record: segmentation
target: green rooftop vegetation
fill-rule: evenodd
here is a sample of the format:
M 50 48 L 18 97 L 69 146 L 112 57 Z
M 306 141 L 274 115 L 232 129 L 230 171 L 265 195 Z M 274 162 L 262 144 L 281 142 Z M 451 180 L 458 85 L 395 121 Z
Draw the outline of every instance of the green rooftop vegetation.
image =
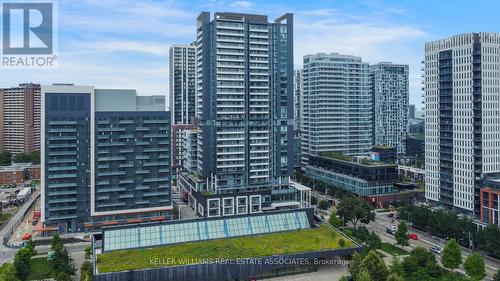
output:
M 265 234 L 203 241 L 162 246 L 144 249 L 122 250 L 100 254 L 97 258 L 97 268 L 100 273 L 142 269 L 149 268 L 191 264 L 215 259 L 228 260 L 263 257 L 276 255 L 345 248 L 353 247 L 353 243 L 334 229 L 326 225 L 322 225 L 316 228 Z
M 345 155 L 341 153 L 333 151 L 330 151 L 326 152 L 320 152 L 320 156 L 331 158 L 339 160 L 348 161 L 352 161 L 352 157 L 350 156 Z
M 372 147 L 375 149 L 379 148 L 382 149 L 388 149 L 393 148 L 392 146 L 384 145 L 373 145 Z

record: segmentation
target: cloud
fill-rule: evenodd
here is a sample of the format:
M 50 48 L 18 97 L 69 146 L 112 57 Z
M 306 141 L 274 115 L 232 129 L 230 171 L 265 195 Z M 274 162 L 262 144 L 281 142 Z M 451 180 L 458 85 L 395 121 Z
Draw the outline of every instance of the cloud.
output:
M 406 40 L 418 38 L 424 36 L 426 33 L 418 28 L 407 26 L 379 25 L 371 23 L 338 23 L 327 20 L 311 21 L 302 21 L 298 18 L 295 22 L 295 60 L 300 66 L 303 55 L 321 52 L 337 52 L 361 56 L 378 60 L 388 57 L 384 60 L 388 59 L 395 54 L 389 47 L 392 44 L 399 44 Z
M 420 45 L 429 34 L 420 26 L 415 24 L 394 22 L 391 15 L 407 12 L 401 9 L 389 7 L 383 7 L 386 9 L 372 9 L 370 13 L 349 12 L 341 9 L 312 9 L 295 12 L 294 31 L 294 60 L 295 68 L 302 67 L 304 55 L 322 52 L 326 53 L 337 52 L 343 54 L 361 56 L 363 60 L 373 64 L 384 60 L 410 65 L 410 102 L 420 105 L 421 97 L 421 67 L 420 62 L 424 53 Z
M 203 10 L 214 12 L 232 9 L 236 12 L 240 11 L 267 15 L 272 19 L 286 12 L 294 12 L 294 59 L 296 67 L 301 67 L 303 55 L 321 52 L 334 52 L 362 56 L 364 60 L 374 63 L 380 61 L 410 64 L 411 87 L 420 101 L 420 62 L 423 52 L 421 45 L 427 34 L 419 25 L 410 23 L 419 20 L 411 17 L 411 12 L 395 6 L 385 5 L 377 0 L 367 0 L 361 8 L 353 10 L 326 2 L 315 2 L 305 5 L 292 1 L 285 2 L 271 1 L 264 2 L 250 1 L 211 0 L 200 2 L 164 0 L 82 0 L 80 1 L 59 1 L 59 36 L 60 54 L 59 69 L 47 71 L 16 71 L 0 70 L 1 83 L 11 83 L 3 86 L 12 86 L 20 82 L 38 80 L 43 83 L 64 82 L 93 85 L 103 88 L 118 87 L 136 88 L 142 93 L 167 93 L 168 85 L 168 49 L 171 44 L 190 44 L 195 38 L 195 24 L 197 15 Z
M 334 14 L 339 12 L 339 10 L 335 9 L 315 9 L 311 10 L 308 10 L 302 11 L 298 14 L 300 14 L 304 16 L 312 16 L 316 17 L 321 16 L 330 16 Z
M 194 30 L 193 26 L 195 22 L 196 14 L 190 10 L 179 9 L 176 6 L 169 2 L 137 1 L 127 0 L 109 0 L 105 1 L 87 0 L 82 3 L 77 1 L 65 2 L 62 8 L 65 11 L 60 14 L 60 28 L 64 31 L 71 31 L 77 35 L 84 34 L 119 34 L 130 37 L 173 38 L 194 37 Z
M 100 41 L 88 42 L 77 42 L 72 45 L 78 45 L 84 53 L 85 50 L 99 53 L 107 52 L 105 53 L 116 52 L 126 52 L 141 53 L 149 55 L 167 57 L 168 55 L 168 46 L 159 42 L 138 41 L 120 40 L 98 40 Z

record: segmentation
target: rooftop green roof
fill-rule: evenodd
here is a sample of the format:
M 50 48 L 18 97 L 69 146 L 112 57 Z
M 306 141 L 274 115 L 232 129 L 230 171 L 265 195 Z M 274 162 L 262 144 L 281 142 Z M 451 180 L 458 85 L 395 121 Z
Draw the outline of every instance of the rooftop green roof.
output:
M 97 268 L 100 273 L 113 272 L 190 264 L 201 263 L 205 261 L 217 259 L 226 260 L 233 260 L 241 258 L 256 258 L 276 255 L 340 249 L 354 247 L 353 242 L 344 237 L 339 232 L 327 225 L 321 225 L 315 228 L 264 234 L 210 240 L 169 245 L 152 248 L 113 251 L 104 253 L 97 256 Z M 338 245 L 341 239 L 346 243 L 342 246 Z

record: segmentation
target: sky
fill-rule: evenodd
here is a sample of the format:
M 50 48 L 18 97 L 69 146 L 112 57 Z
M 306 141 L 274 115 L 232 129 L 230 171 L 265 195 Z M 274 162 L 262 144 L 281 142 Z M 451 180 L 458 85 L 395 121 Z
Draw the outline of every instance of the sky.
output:
M 360 56 L 367 62 L 374 63 L 383 61 L 410 65 L 410 103 L 422 108 L 422 62 L 425 42 L 467 32 L 500 32 L 500 1 L 494 0 L 329 0 L 296 0 L 262 1 L 258 0 L 238 1 L 214 0 L 197 1 L 111 0 L 58 0 L 58 69 L 26 70 L 0 68 L 0 87 L 11 87 L 24 82 L 33 82 L 45 84 L 60 83 L 73 83 L 79 85 L 93 85 L 99 88 L 133 88 L 143 95 L 161 94 L 168 95 L 168 51 L 171 44 L 188 44 L 194 41 L 196 17 L 201 11 L 253 13 L 268 15 L 270 21 L 287 12 L 294 13 L 294 68 L 301 69 L 303 55 L 321 52 L 328 53 L 332 52 Z

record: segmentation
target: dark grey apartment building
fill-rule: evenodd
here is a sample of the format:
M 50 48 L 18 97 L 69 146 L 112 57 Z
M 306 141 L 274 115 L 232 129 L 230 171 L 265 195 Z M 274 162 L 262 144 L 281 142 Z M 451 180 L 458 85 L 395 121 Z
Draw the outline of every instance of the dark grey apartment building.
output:
M 42 146 L 41 153 L 42 219 L 45 231 L 72 232 L 95 231 L 106 225 L 122 224 L 169 219 L 171 209 L 170 188 L 171 177 L 170 146 L 170 113 L 165 110 L 165 96 L 137 96 L 136 90 L 102 90 L 92 87 L 68 85 L 42 86 Z

